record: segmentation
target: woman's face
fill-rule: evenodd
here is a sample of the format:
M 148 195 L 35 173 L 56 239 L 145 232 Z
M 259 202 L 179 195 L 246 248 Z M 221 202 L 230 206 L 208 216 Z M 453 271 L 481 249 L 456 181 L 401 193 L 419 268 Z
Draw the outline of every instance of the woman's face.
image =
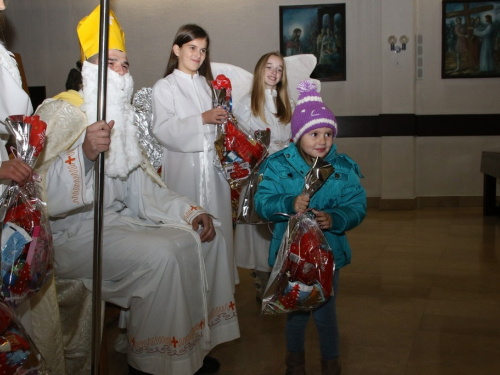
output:
M 0 0 L 0 10 L 5 10 L 6 8 L 6 4 L 5 6 L 4 0 Z
M 178 57 L 178 69 L 183 72 L 191 75 L 192 76 L 197 73 L 198 70 L 201 66 L 205 60 L 207 51 L 207 39 L 198 38 L 184 44 L 180 48 L 177 44 L 173 46 L 173 50 L 174 54 Z
M 277 84 L 281 81 L 283 72 L 283 61 L 280 57 L 275 55 L 271 55 L 268 59 L 265 69 L 264 74 L 264 79 L 265 85 L 267 89 L 275 89 Z

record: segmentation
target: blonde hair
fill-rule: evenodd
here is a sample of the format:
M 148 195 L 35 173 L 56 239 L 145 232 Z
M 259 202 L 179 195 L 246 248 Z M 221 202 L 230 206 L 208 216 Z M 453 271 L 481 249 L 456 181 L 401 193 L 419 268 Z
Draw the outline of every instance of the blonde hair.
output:
M 277 112 L 274 116 L 284 125 L 290 123 L 292 115 L 292 109 L 288 93 L 288 88 L 286 68 L 282 55 L 278 52 L 271 52 L 262 56 L 255 65 L 251 96 L 251 109 L 252 113 L 255 117 L 259 117 L 267 124 L 264 112 L 266 98 L 265 95 L 265 70 L 269 57 L 276 56 L 280 58 L 283 62 L 283 66 L 282 77 L 280 81 L 276 86 L 277 95 L 276 100 L 276 106 Z

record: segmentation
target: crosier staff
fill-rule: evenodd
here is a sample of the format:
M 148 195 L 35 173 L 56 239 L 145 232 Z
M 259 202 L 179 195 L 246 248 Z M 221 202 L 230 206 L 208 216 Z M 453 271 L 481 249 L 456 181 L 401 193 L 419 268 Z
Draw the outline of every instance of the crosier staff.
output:
M 100 372 L 100 357 L 102 337 L 101 316 L 101 297 L 102 275 L 102 239 L 103 227 L 104 183 L 105 160 L 104 155 L 101 151 L 95 164 L 94 227 L 93 274 L 93 285 L 92 294 L 93 312 L 92 319 L 93 329 L 92 346 L 93 368 L 93 374 L 98 375 Z M 98 78 L 97 121 L 105 120 L 106 116 L 106 94 L 109 27 L 109 0 L 100 0 L 100 23 L 99 46 Z

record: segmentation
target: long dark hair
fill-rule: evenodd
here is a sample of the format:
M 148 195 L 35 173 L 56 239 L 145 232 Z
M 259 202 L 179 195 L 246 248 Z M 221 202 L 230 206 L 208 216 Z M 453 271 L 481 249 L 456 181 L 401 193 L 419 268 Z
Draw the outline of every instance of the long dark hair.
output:
M 196 24 L 186 24 L 179 28 L 175 36 L 172 46 L 176 45 L 180 47 L 189 42 L 195 39 L 206 39 L 207 45 L 205 59 L 198 71 L 200 75 L 205 77 L 210 87 L 213 79 L 210 63 L 210 48 L 209 50 L 210 41 L 209 37 L 205 30 Z M 164 76 L 165 77 L 170 74 L 176 69 L 178 68 L 178 59 L 173 51 L 172 47 Z

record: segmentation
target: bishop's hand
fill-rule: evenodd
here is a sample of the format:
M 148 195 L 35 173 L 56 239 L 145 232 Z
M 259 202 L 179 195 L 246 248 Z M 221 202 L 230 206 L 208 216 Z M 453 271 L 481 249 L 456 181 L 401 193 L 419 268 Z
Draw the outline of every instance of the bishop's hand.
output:
M 91 161 L 95 161 L 98 157 L 99 153 L 104 152 L 109 150 L 109 146 L 111 142 L 111 131 L 114 125 L 114 121 L 113 120 L 108 123 L 104 121 L 99 121 L 94 123 L 87 127 L 84 141 L 82 147 L 85 157 Z

